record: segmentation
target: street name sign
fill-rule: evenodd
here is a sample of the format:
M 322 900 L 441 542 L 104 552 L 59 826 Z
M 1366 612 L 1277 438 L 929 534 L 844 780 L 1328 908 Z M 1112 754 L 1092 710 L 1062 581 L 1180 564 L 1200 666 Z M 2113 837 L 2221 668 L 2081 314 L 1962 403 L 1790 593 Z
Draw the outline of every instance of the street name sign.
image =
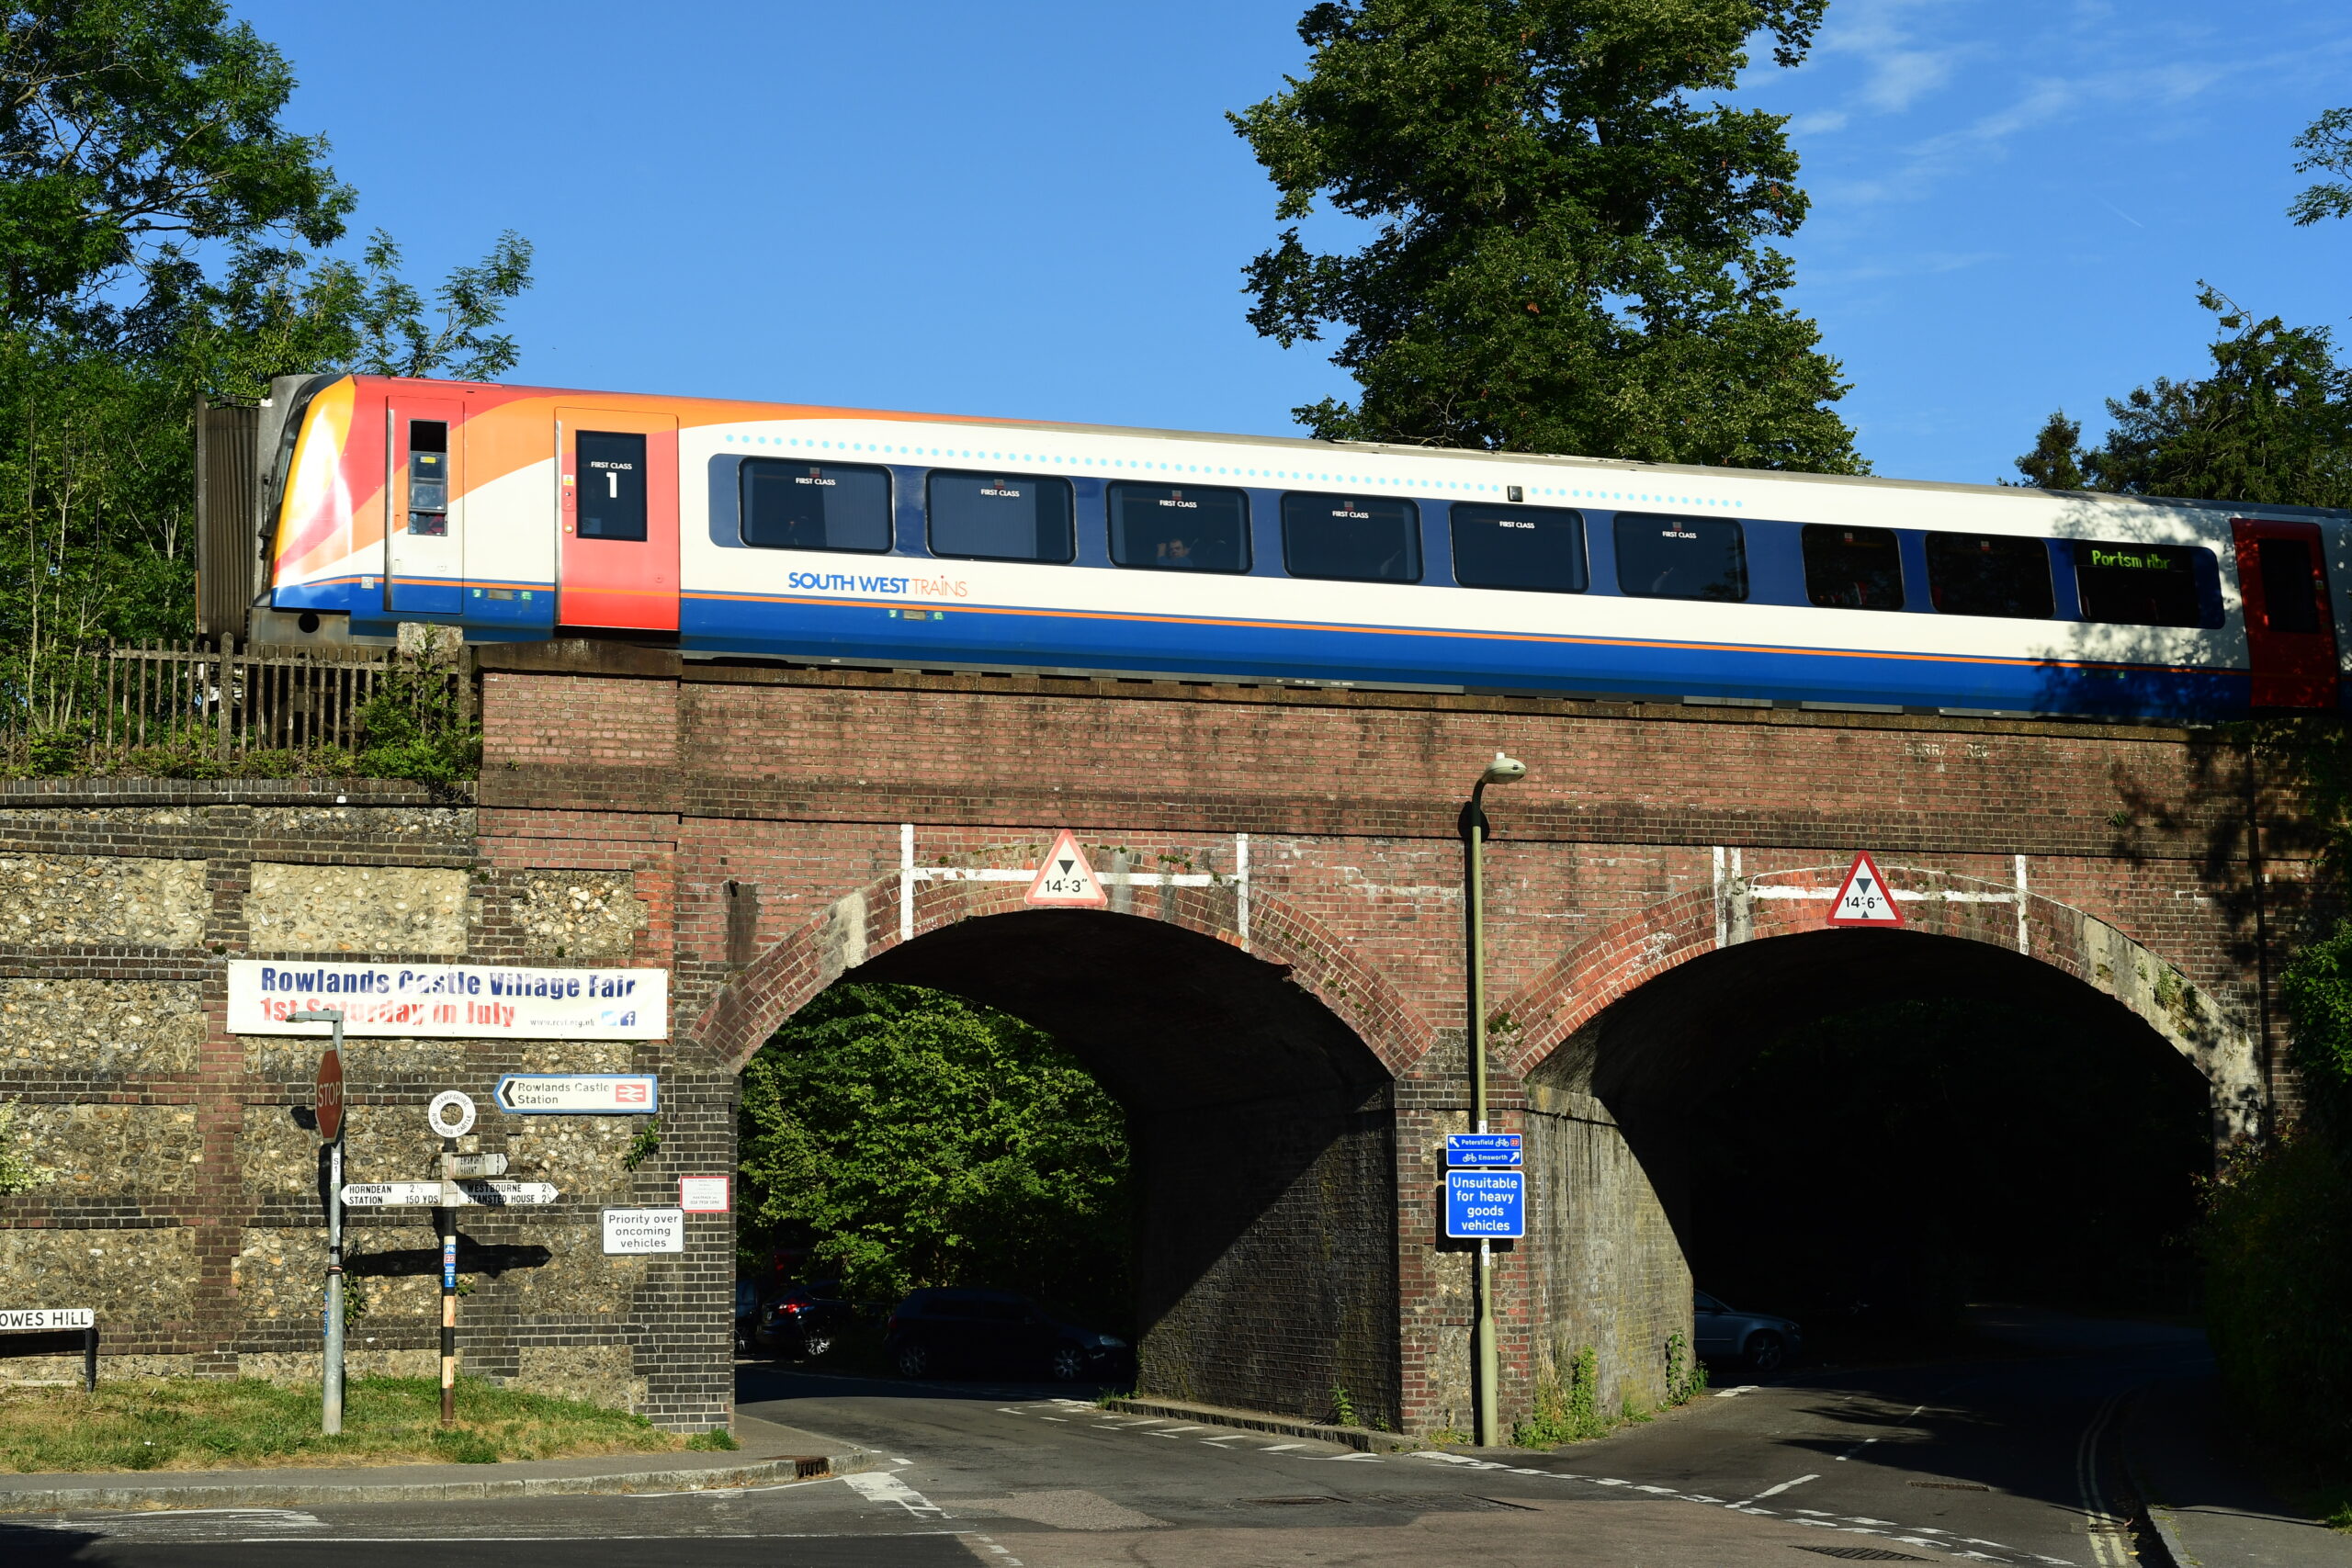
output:
M 465 1179 L 450 1181 L 401 1181 L 346 1184 L 341 1190 L 345 1207 L 504 1207 L 546 1205 L 554 1202 L 560 1193 L 549 1183 L 488 1179 Z
M 45 1309 L 0 1309 L 0 1331 L 23 1332 L 40 1332 L 75 1329 L 86 1330 L 96 1326 L 95 1311 L 90 1308 L 49 1308 Z
M 1833 902 L 1826 922 L 1841 926 L 1873 926 L 1891 929 L 1902 926 L 1904 921 L 1892 891 L 1867 852 L 1858 852 L 1845 877 Z
M 347 1183 L 340 1190 L 345 1207 L 441 1206 L 442 1183 L 435 1181 L 392 1181 L 366 1183 Z
M 1524 1235 L 1525 1201 L 1524 1173 L 1519 1170 L 1476 1169 L 1447 1171 L 1445 1232 L 1448 1238 L 1519 1238 Z
M 1522 1135 L 1518 1134 L 1448 1134 L 1446 1140 L 1446 1157 L 1448 1166 L 1454 1168 L 1483 1167 L 1520 1167 L 1522 1162 Z
M 1070 829 L 1061 829 L 1023 900 L 1031 906 L 1054 907 L 1103 908 L 1108 902 L 1106 894 Z
M 507 1074 L 499 1080 L 493 1096 L 500 1110 L 517 1114 L 652 1114 L 659 1111 L 658 1076 L 653 1074 Z
M 502 1153 L 443 1156 L 445 1175 L 450 1178 L 492 1178 L 504 1176 L 508 1168 L 508 1156 Z
M 682 1254 L 684 1250 L 684 1214 L 679 1208 L 652 1208 L 649 1209 L 605 1209 L 603 1213 L 604 1254 L 610 1255 Z

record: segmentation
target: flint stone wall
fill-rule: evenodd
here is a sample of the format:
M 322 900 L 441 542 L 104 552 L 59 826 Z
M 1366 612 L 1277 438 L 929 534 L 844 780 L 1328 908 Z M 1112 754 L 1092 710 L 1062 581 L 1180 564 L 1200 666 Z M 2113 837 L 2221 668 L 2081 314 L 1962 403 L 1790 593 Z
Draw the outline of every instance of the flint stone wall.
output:
M 93 1306 L 101 1322 L 102 1377 L 189 1374 L 316 1380 L 324 1258 L 322 1160 L 311 1109 L 317 1042 L 224 1032 L 227 962 L 279 953 L 559 965 L 662 963 L 639 948 L 653 919 L 633 867 L 548 863 L 502 871 L 481 853 L 472 807 L 390 790 L 306 801 L 306 785 L 261 786 L 296 798 L 240 805 L 254 785 L 178 785 L 169 806 L 116 804 L 105 783 L 80 782 L 74 805 L 27 804 L 25 786 L 0 786 L 0 1100 L 21 1100 L 11 1141 L 54 1178 L 34 1192 L 0 1200 L 0 1306 Z M 675 1169 L 661 1157 L 625 1168 L 638 1117 L 504 1117 L 490 1092 L 503 1072 L 662 1072 L 664 1142 L 702 1169 L 731 1169 L 733 1148 L 701 1149 L 672 1122 L 732 1132 L 729 1080 L 668 1071 L 666 1044 L 356 1038 L 346 1042 L 346 1180 L 433 1178 L 440 1147 L 422 1115 L 432 1093 L 459 1087 L 482 1108 L 465 1152 L 505 1152 L 513 1178 L 553 1183 L 562 1197 L 548 1209 L 458 1212 L 461 1360 L 471 1374 L 642 1413 L 695 1431 L 727 1421 L 732 1398 L 724 1364 L 674 1349 L 676 1259 L 604 1257 L 600 1208 L 676 1203 Z M 348 1211 L 349 1371 L 432 1375 L 437 1361 L 439 1251 L 430 1210 Z M 76 1365 L 0 1338 L 0 1381 L 57 1381 Z M 702 1237 L 732 1275 L 731 1235 Z

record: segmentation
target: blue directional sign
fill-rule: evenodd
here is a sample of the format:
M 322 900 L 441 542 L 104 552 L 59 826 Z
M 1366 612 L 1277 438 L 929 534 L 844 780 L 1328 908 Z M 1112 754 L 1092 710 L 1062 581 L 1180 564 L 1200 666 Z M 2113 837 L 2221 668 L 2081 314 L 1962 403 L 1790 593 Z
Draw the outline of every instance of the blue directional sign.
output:
M 1455 1168 L 1480 1167 L 1520 1167 L 1522 1163 L 1522 1135 L 1518 1134 L 1449 1134 L 1446 1140 L 1447 1166 Z
M 1451 1238 L 1519 1238 L 1524 1235 L 1525 1204 L 1524 1173 L 1519 1170 L 1449 1170 L 1446 1175 L 1446 1235 Z

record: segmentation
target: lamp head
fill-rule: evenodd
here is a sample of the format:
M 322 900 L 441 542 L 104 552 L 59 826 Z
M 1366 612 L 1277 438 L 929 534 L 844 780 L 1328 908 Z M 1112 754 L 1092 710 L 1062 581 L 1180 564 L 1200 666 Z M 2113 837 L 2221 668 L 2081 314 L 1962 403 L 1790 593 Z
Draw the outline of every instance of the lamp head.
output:
M 1481 775 L 1480 783 L 1485 784 L 1502 784 L 1519 781 L 1525 776 L 1527 770 L 1523 762 L 1498 751 Z

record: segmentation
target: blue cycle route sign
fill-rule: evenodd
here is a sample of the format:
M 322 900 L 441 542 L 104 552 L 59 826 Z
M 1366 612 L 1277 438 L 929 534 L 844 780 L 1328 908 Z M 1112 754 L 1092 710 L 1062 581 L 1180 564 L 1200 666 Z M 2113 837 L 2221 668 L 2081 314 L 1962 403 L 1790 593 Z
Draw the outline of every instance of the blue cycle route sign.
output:
M 1487 1238 L 1513 1239 L 1524 1236 L 1525 1190 L 1523 1171 L 1513 1169 L 1449 1170 L 1446 1174 L 1445 1235 L 1450 1238 Z
M 1446 1140 L 1446 1163 L 1452 1168 L 1480 1167 L 1520 1167 L 1522 1163 L 1522 1135 L 1519 1134 L 1483 1133 L 1448 1134 Z

